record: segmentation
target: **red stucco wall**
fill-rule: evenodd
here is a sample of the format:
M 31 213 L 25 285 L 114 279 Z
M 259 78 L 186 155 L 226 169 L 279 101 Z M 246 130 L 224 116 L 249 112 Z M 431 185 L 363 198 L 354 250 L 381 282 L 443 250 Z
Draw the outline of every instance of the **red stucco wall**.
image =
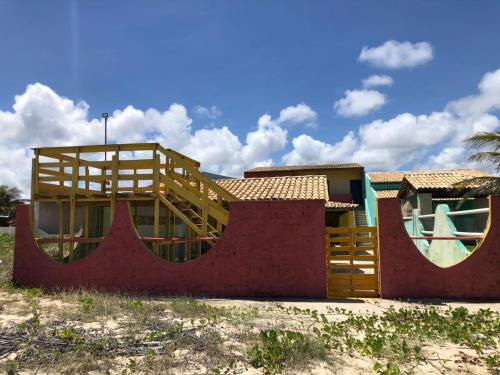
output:
M 230 208 L 230 219 L 222 237 L 210 251 L 198 259 L 182 264 L 173 264 L 153 255 L 136 235 L 125 202 L 117 205 L 115 218 L 108 236 L 93 253 L 81 260 L 70 264 L 64 264 L 51 259 L 37 247 L 28 225 L 28 206 L 18 206 L 13 280 L 23 286 L 50 288 L 76 288 L 85 287 L 103 290 L 155 294 L 179 294 L 196 296 L 285 297 L 303 297 L 326 298 L 326 283 L 324 240 L 324 202 L 320 200 L 304 201 L 280 201 L 232 202 Z
M 423 256 L 410 239 L 404 228 L 399 199 L 378 199 L 378 207 L 379 240 L 380 246 L 380 277 L 381 297 L 386 298 L 402 298 L 406 297 L 425 298 L 439 297 L 444 298 L 475 298 L 496 299 L 500 298 L 500 197 L 492 197 L 490 209 L 490 228 L 483 242 L 470 256 L 460 263 L 448 268 L 440 268 Z

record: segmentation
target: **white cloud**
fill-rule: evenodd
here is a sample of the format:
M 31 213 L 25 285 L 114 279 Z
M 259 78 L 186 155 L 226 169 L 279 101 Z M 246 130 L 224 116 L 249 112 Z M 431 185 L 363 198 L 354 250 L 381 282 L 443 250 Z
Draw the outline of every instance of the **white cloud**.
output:
M 402 68 L 409 68 L 424 64 L 433 59 L 433 50 L 431 45 L 427 42 L 412 43 L 407 41 L 405 42 L 401 42 L 393 40 L 390 40 L 377 47 L 363 47 L 358 59 L 361 62 L 367 62 L 377 67 L 393 69 Z
M 200 117 L 203 117 L 208 118 L 214 120 L 223 115 L 222 111 L 217 107 L 218 106 L 213 105 L 209 108 L 202 106 L 198 105 L 193 108 L 193 112 Z
M 330 144 L 316 140 L 307 135 L 300 135 L 292 140 L 293 149 L 282 157 L 282 161 L 287 164 L 308 164 L 316 160 L 324 162 L 353 161 L 359 162 L 369 169 L 394 170 L 402 167 L 431 168 L 439 169 L 465 167 L 478 167 L 478 165 L 468 161 L 468 156 L 474 151 L 463 146 L 462 140 L 471 135 L 481 131 L 493 131 L 500 128 L 500 120 L 492 113 L 500 108 L 500 69 L 484 75 L 478 86 L 479 93 L 450 102 L 443 111 L 437 111 L 427 115 L 416 115 L 409 113 L 400 114 L 388 120 L 376 120 L 359 127 L 357 134 L 351 132 L 340 142 Z
M 373 112 L 381 108 L 386 102 L 385 96 L 381 93 L 375 90 L 347 90 L 344 97 L 334 103 L 334 108 L 339 115 L 345 117 L 354 117 L 367 115 L 368 113 Z
M 394 82 L 393 78 L 391 76 L 387 75 L 372 75 L 362 81 L 364 89 L 365 88 L 370 88 L 380 86 L 392 86 Z
M 237 176 L 242 174 L 243 170 L 256 166 L 273 164 L 272 154 L 283 150 L 287 143 L 288 132 L 281 125 L 288 123 L 298 123 L 311 124 L 316 120 L 316 113 L 304 103 L 284 108 L 276 120 L 267 114 L 261 116 L 255 129 L 247 133 L 244 143 L 226 126 L 193 131 L 192 120 L 183 104 L 173 103 L 164 111 L 152 108 L 143 110 L 128 106 L 121 110 L 115 110 L 110 116 L 108 122 L 108 138 L 110 142 L 122 143 L 143 142 L 157 142 L 199 160 L 202 164 L 202 168 L 213 172 Z M 104 127 L 101 119 L 89 119 L 89 107 L 84 101 L 76 103 L 68 98 L 60 96 L 47 86 L 37 83 L 29 86 L 23 94 L 16 96 L 12 111 L 0 111 L 0 183 L 20 187 L 26 195 L 29 191 L 32 147 L 60 146 L 94 144 L 102 144 L 104 137 Z
M 474 165 L 466 161 L 472 151 L 464 147 L 461 141 L 468 136 L 479 131 L 492 131 L 500 128 L 500 120 L 495 114 L 500 108 L 500 69 L 483 75 L 476 94 L 450 101 L 443 110 L 419 115 L 403 113 L 386 120 L 380 119 L 361 125 L 357 131 L 348 132 L 339 142 L 331 143 L 315 139 L 305 133 L 292 138 L 290 151 L 280 157 L 286 165 L 354 161 L 362 163 L 369 169 L 426 168 L 454 168 Z M 158 142 L 201 161 L 203 169 L 213 172 L 237 176 L 248 168 L 273 164 L 276 156 L 283 152 L 288 143 L 287 124 L 309 124 L 317 121 L 317 115 L 310 107 L 303 103 L 285 108 L 274 118 L 268 114 L 261 115 L 255 127 L 240 139 L 226 126 L 195 130 L 188 112 L 182 104 L 173 103 L 165 110 L 151 109 L 143 110 L 128 106 L 111 114 L 108 123 L 109 137 L 112 142 Z M 98 144 L 103 142 L 103 123 L 101 119 L 89 118 L 89 106 L 84 102 L 76 102 L 60 96 L 47 86 L 38 83 L 28 86 L 23 94 L 16 96 L 12 110 L 0 111 L 0 184 L 17 186 L 23 189 L 26 195 L 29 191 L 32 147 L 85 144 Z
M 310 127 L 316 127 L 317 113 L 311 109 L 306 103 L 301 103 L 295 106 L 290 106 L 281 110 L 279 117 L 277 121 L 278 124 L 289 123 L 303 123 Z
M 356 149 L 357 145 L 357 141 L 353 133 L 349 132 L 341 141 L 333 145 L 314 139 L 311 136 L 302 134 L 292 140 L 293 150 L 283 156 L 282 160 L 286 165 L 309 164 L 325 164 L 343 161 L 350 160 L 350 157 Z

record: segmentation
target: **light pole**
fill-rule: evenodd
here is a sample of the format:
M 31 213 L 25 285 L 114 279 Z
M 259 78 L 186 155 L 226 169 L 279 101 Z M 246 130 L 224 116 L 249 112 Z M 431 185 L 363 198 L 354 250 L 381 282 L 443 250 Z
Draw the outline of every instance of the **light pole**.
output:
M 105 113 L 102 113 L 102 118 L 104 118 L 105 127 L 104 140 L 105 145 L 107 145 L 107 122 L 109 115 L 107 112 L 103 112 Z M 105 150 L 105 161 L 107 161 L 107 153 Z

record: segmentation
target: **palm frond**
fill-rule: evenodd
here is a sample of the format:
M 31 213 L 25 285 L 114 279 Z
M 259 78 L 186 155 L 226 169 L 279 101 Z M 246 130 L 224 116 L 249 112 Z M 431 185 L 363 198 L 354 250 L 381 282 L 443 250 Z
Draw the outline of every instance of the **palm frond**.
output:
M 457 189 L 463 193 L 462 197 L 465 198 L 477 197 L 491 195 L 500 195 L 500 177 L 486 176 L 482 177 L 475 177 L 461 182 L 454 185 Z
M 481 132 L 467 138 L 463 141 L 466 145 L 474 147 L 489 146 L 493 147 L 497 152 L 500 148 L 500 132 Z
M 494 167 L 497 171 L 497 172 L 500 171 L 500 152 L 494 152 L 490 151 L 492 152 L 479 152 L 470 156 L 469 160 L 483 163 L 485 165 Z

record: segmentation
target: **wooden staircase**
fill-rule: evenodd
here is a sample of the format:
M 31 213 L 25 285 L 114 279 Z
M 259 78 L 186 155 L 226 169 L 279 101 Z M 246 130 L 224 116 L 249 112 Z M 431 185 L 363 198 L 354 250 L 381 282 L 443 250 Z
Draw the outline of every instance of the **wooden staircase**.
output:
M 197 210 L 195 206 L 194 208 L 188 201 L 181 198 L 174 193 L 165 198 L 167 199 L 181 212 L 198 228 L 200 232 L 203 232 L 203 218 Z M 217 238 L 222 234 L 208 222 L 207 223 L 207 229 L 206 231 L 207 237 L 212 237 Z
M 237 200 L 235 197 L 199 171 L 198 166 L 186 160 L 184 156 L 168 149 L 158 146 L 158 159 L 166 157 L 165 168 L 157 167 L 158 175 L 157 179 L 158 183 L 156 190 L 159 200 L 163 204 L 185 223 L 200 237 L 213 237 L 210 243 L 217 240 L 229 219 L 228 202 Z M 159 166 L 163 165 L 158 161 Z

